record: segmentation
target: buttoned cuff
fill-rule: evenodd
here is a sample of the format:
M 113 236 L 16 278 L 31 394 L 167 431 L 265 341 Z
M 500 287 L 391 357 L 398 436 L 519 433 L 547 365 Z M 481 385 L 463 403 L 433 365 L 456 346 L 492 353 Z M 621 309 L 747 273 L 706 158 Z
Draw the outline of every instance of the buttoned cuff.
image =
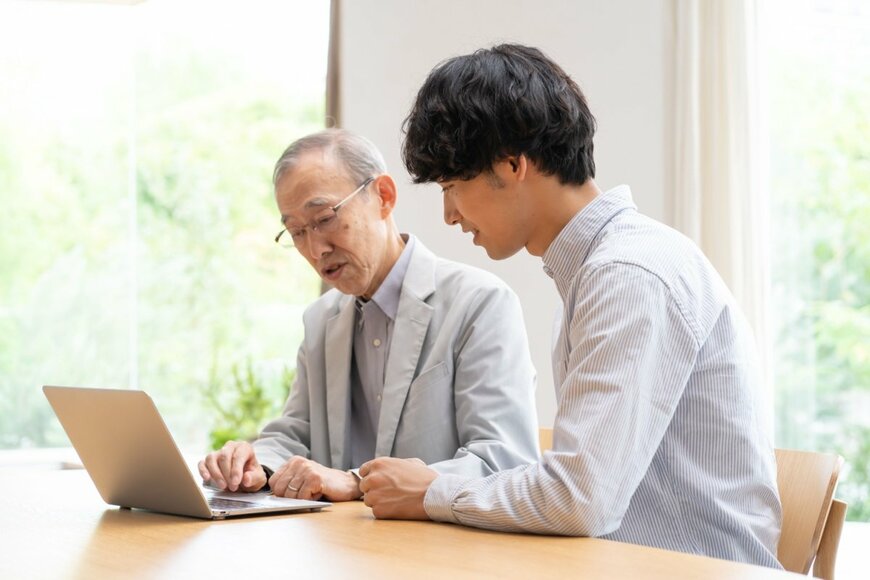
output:
M 443 522 L 460 523 L 453 511 L 453 504 L 462 489 L 463 485 L 472 478 L 449 474 L 444 474 L 438 476 L 430 485 L 424 497 L 424 509 L 431 520 Z

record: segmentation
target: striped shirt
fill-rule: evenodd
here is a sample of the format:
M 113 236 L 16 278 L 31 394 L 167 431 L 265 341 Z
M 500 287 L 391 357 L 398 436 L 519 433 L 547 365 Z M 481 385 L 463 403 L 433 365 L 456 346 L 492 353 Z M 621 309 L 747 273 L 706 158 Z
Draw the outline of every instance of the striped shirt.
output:
M 779 568 L 775 555 L 781 527 L 781 508 L 777 492 L 773 449 L 761 423 L 759 383 L 748 327 L 721 278 L 693 243 L 675 231 L 638 213 L 625 185 L 597 197 L 567 224 L 543 255 L 545 272 L 554 279 L 563 303 L 562 325 L 553 354 L 558 406 L 552 450 L 545 452 L 542 461 L 478 479 L 441 474 L 428 489 L 424 504 L 430 519 L 498 530 L 598 537 Z

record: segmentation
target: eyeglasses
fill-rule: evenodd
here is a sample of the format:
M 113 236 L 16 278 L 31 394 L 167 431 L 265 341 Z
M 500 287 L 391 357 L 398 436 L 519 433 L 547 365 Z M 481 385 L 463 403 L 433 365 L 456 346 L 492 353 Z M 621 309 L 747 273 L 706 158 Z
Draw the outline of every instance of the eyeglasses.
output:
M 318 232 L 322 235 L 327 235 L 335 231 L 339 223 L 337 216 L 338 210 L 357 194 L 364 189 L 375 180 L 375 177 L 369 177 L 350 194 L 333 206 L 325 208 L 321 213 L 313 218 L 306 226 L 282 229 L 275 237 L 275 242 L 284 247 L 291 248 L 296 247 L 306 242 L 309 230 Z

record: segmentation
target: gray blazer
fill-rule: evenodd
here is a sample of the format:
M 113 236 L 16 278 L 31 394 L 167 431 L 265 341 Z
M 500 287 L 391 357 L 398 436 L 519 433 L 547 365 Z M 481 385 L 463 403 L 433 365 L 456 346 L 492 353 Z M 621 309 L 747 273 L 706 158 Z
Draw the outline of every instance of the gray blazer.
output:
M 519 299 L 500 279 L 484 271 L 435 257 L 417 238 L 404 279 L 387 362 L 376 444 L 376 456 L 418 457 L 439 472 L 478 477 L 538 460 L 534 394 L 535 380 Z M 304 311 L 304 338 L 298 353 L 296 380 L 281 417 L 266 425 L 254 446 L 259 462 L 274 470 L 295 454 L 305 456 L 323 465 L 344 470 L 351 468 L 350 442 L 351 364 L 355 311 L 352 297 L 331 289 Z

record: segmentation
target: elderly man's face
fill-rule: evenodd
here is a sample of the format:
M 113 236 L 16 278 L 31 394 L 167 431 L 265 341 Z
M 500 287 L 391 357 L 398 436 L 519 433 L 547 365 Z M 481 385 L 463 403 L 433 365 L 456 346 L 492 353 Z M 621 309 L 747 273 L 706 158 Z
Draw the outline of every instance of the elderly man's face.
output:
M 359 187 L 330 157 L 321 152 L 312 152 L 302 157 L 294 168 L 282 177 L 276 187 L 276 200 L 285 226 L 294 236 L 295 246 L 324 280 L 345 294 L 371 297 L 385 277 L 391 264 L 385 264 L 387 243 L 389 232 L 390 210 L 384 211 L 376 180 L 350 199 L 334 214 L 330 209 Z M 335 220 L 328 228 L 313 229 L 310 225 L 319 223 L 330 216 Z

